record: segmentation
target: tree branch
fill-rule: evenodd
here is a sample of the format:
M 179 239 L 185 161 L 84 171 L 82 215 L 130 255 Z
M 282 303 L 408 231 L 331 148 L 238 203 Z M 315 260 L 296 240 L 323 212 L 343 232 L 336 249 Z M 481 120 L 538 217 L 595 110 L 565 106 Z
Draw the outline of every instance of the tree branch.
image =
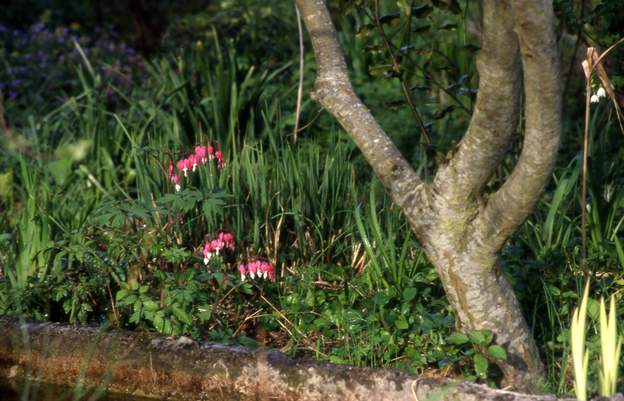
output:
M 434 181 L 434 188 L 452 187 L 458 201 L 463 204 L 468 197 L 474 199 L 481 191 L 510 148 L 511 140 L 517 125 L 520 108 L 521 69 L 517 38 L 513 30 L 513 18 L 508 0 L 483 0 L 483 30 L 481 38 L 481 48 L 477 57 L 477 67 L 479 75 L 479 89 L 474 112 L 467 132 L 461 141 L 457 151 L 447 166 L 439 170 Z
M 491 237 L 493 245 L 497 251 L 508 238 L 529 215 L 549 180 L 554 166 L 559 145 L 561 126 L 561 92 L 559 76 L 559 55 L 554 30 L 555 24 L 551 0 L 511 0 L 512 10 L 515 21 L 515 31 L 519 40 L 523 69 L 525 105 L 525 132 L 523 146 L 519 159 L 510 176 L 500 189 L 492 195 L 483 212 L 478 223 L 483 238 Z
M 297 0 L 296 2 L 308 31 L 313 47 L 317 65 L 317 75 L 314 89 L 310 95 L 335 117 L 354 141 L 383 184 L 395 203 L 405 211 L 413 224 L 413 218 L 424 205 L 420 200 L 426 186 L 422 181 L 374 118 L 369 110 L 357 96 L 349 80 L 347 66 L 328 10 L 324 0 Z

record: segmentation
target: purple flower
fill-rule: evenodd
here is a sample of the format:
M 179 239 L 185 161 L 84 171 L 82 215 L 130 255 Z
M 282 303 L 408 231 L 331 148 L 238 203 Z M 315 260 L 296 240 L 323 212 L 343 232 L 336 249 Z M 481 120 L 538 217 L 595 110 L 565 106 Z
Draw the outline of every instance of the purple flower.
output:
M 6 26 L 4 24 L 0 23 L 0 33 L 4 33 L 9 31 L 8 30 Z
M 35 34 L 38 33 L 42 32 L 45 28 L 45 25 L 42 23 L 36 23 L 30 27 L 30 32 Z
M 25 66 L 14 66 L 16 67 L 12 67 L 11 69 L 14 74 L 23 74 L 28 72 L 29 70 L 29 68 Z

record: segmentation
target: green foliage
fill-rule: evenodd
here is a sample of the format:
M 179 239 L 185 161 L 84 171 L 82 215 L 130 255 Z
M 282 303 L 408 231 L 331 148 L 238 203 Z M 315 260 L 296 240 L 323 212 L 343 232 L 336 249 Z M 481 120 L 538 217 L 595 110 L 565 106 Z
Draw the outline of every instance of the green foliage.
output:
M 178 15 L 163 39 L 169 52 L 146 62 L 145 75 L 127 85 L 107 80 L 103 71 L 113 67 L 117 56 L 97 53 L 89 39 L 79 40 L 82 52 L 67 42 L 48 49 L 51 55 L 75 51 L 75 61 L 24 77 L 28 88 L 4 103 L 15 137 L 0 136 L 0 225 L 0 313 L 71 322 L 99 322 L 105 320 L 122 327 L 256 346 L 262 341 L 295 355 L 363 366 L 397 367 L 412 372 L 434 370 L 493 384 L 501 377 L 494 364 L 508 355 L 488 331 L 456 332 L 452 313 L 435 272 L 399 210 L 394 207 L 351 142 L 333 120 L 308 101 L 303 102 L 302 122 L 309 125 L 293 140 L 296 41 L 282 40 L 297 34 L 292 3 L 272 6 L 253 0 L 239 2 L 223 1 L 204 12 Z M 572 108 L 566 116 L 563 148 L 554 179 L 532 217 L 503 249 L 504 272 L 511 280 L 543 354 L 553 392 L 572 393 L 569 320 L 581 292 L 581 278 L 584 272 L 596 276 L 592 292 L 620 294 L 624 281 L 623 209 L 622 140 L 605 104 L 593 109 L 590 131 L 589 259 L 583 270 L 580 265 L 579 156 L 581 125 Z M 465 2 L 435 1 L 418 3 L 380 0 L 380 22 L 390 42 L 390 51 L 380 36 L 368 1 L 343 1 L 333 11 L 358 92 L 418 171 L 431 178 L 434 160 L 453 148 L 469 122 L 477 85 L 474 63 L 477 41 L 472 36 L 476 11 Z M 202 167 L 176 192 L 167 173 L 168 163 L 184 157 L 195 145 L 212 143 L 225 154 L 226 168 Z M 241 281 L 237 266 L 257 255 L 277 266 L 277 282 Z M 595 18 L 599 10 L 613 10 L 612 0 L 594 3 L 583 24 L 598 41 L 608 43 L 614 31 L 611 15 L 603 20 Z M 230 230 L 237 239 L 237 248 L 202 264 L 201 247 L 220 230 Z M 574 4 L 556 1 L 562 31 L 574 31 L 578 10 Z M 13 54 L 10 36 L 5 38 L 2 56 L 12 64 L 43 45 L 34 39 L 21 54 Z M 401 87 L 406 84 L 433 144 L 423 144 L 421 129 Z M 516 161 L 510 156 L 489 185 L 496 189 Z M 314 73 L 310 54 L 306 56 L 305 91 L 311 88 Z M 598 338 L 590 331 L 586 348 L 597 356 Z M 591 393 L 599 371 L 590 365 L 588 375 Z M 599 304 L 589 301 L 588 310 L 595 320 L 599 315 Z M 20 78 L 2 69 L 3 82 Z M 391 50 L 400 67 L 393 68 Z M 577 98 L 571 84 L 568 98 Z M 613 81 L 620 91 L 617 70 Z
M 472 366 L 464 372 L 467 379 L 481 379 L 493 383 L 497 373 L 492 372 L 493 364 L 498 360 L 507 360 L 507 351 L 501 346 L 494 343 L 494 337 L 491 331 L 487 330 L 470 330 L 466 334 L 459 332 L 454 332 L 446 338 L 447 342 L 457 346 L 463 346 L 462 360 L 472 360 Z

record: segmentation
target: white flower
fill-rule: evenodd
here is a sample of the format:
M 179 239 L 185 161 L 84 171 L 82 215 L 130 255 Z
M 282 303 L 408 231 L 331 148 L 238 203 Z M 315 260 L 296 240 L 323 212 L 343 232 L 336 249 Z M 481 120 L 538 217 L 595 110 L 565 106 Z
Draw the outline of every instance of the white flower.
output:
M 599 97 L 596 95 L 592 95 L 590 99 L 591 104 L 592 103 L 596 103 L 599 102 Z
M 601 87 L 597 90 L 596 95 L 599 98 L 606 97 L 606 92 L 604 88 L 602 87 Z
M 180 192 L 181 188 L 182 187 L 178 184 L 175 185 L 175 190 L 178 192 Z

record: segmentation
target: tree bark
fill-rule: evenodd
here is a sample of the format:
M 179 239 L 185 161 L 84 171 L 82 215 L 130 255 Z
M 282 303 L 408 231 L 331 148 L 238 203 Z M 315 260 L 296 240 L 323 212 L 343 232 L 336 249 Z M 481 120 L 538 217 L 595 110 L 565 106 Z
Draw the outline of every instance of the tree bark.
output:
M 151 399 L 174 399 L 183 401 L 219 400 L 368 401 L 423 401 L 427 400 L 448 401 L 574 401 L 568 398 L 559 398 L 553 395 L 530 395 L 491 389 L 486 386 L 473 383 L 464 383 L 441 377 L 420 377 L 389 369 L 375 369 L 333 365 L 322 362 L 294 360 L 276 351 L 259 351 L 210 343 L 198 343 L 186 337 L 166 337 L 151 333 L 116 330 L 108 331 L 101 328 L 36 322 L 0 317 L 0 395 L 12 397 L 3 391 L 7 385 L 14 387 L 16 393 L 25 388 L 22 380 L 31 380 L 31 390 L 46 394 L 46 383 L 75 387 L 79 384 L 83 389 L 98 388 L 107 390 L 107 396 L 119 394 L 123 400 L 134 400 L 137 395 Z M 610 399 L 614 401 L 624 401 L 619 394 Z
M 559 143 L 561 110 L 558 72 L 558 55 L 553 28 L 554 20 L 551 2 L 544 0 L 482 0 L 483 20 L 482 45 L 476 62 L 480 79 L 477 101 L 468 131 L 447 163 L 440 166 L 432 182 L 422 182 L 354 92 L 348 77 L 346 63 L 324 0 L 296 0 L 314 48 L 318 72 L 312 96 L 334 115 L 356 143 L 395 202 L 404 212 L 423 248 L 439 274 L 449 300 L 455 311 L 458 325 L 462 330 L 487 329 L 495 333 L 495 341 L 508 349 L 508 359 L 498 363 L 505 376 L 506 384 L 523 391 L 535 391 L 544 373 L 539 354 L 512 288 L 501 271 L 499 253 L 505 242 L 528 216 L 541 195 L 553 169 Z M 511 175 L 498 191 L 490 195 L 484 192 L 484 187 L 509 150 L 520 116 L 522 87 L 525 100 L 524 121 L 525 130 L 522 151 Z

